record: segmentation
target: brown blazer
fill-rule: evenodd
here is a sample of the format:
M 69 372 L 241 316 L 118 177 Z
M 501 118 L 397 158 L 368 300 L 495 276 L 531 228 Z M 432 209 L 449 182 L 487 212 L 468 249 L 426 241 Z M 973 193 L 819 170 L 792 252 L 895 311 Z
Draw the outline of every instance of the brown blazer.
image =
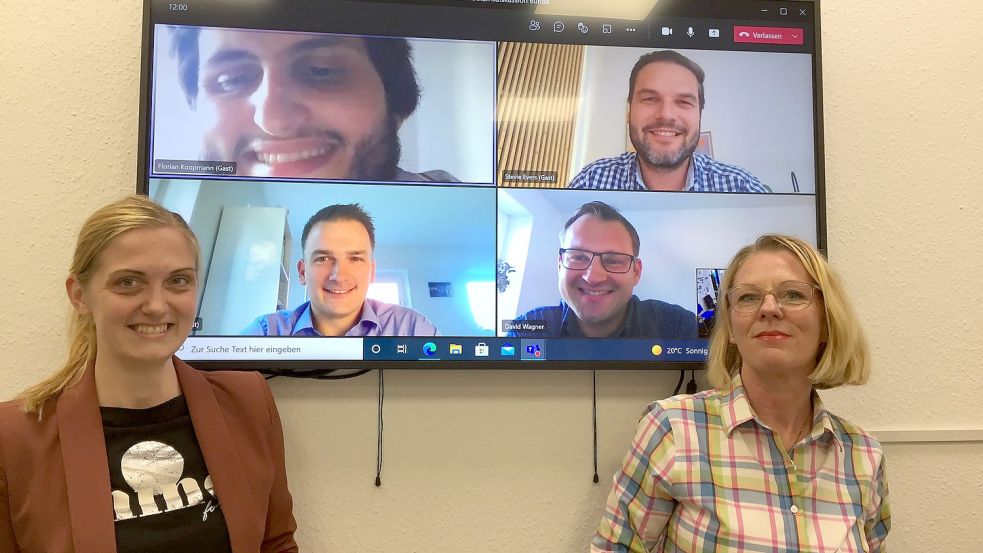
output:
M 17 403 L 0 403 L 0 553 L 116 553 L 114 518 L 107 454 L 92 368 L 88 369 L 79 384 L 45 403 L 41 416 L 24 414 Z M 175 358 L 174 363 L 199 444 L 222 507 L 234 553 L 277 553 L 298 551 L 293 535 L 296 528 L 284 465 L 284 448 L 280 421 L 270 389 L 260 374 L 249 372 L 200 372 Z

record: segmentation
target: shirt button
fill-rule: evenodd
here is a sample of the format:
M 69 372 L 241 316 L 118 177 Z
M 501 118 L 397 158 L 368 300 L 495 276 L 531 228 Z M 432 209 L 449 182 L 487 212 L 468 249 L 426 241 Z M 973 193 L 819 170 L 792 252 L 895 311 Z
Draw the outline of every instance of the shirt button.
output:
M 790 510 L 793 514 L 797 514 L 799 511 L 798 507 L 796 505 L 792 505 L 790 509 Z

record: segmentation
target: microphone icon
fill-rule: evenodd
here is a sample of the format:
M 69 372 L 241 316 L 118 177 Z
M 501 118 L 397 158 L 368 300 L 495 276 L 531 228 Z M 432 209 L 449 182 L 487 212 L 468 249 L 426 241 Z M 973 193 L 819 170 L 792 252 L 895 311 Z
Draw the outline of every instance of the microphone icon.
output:
M 692 37 L 693 37 L 695 33 L 693 27 L 689 26 L 687 30 L 687 36 Z

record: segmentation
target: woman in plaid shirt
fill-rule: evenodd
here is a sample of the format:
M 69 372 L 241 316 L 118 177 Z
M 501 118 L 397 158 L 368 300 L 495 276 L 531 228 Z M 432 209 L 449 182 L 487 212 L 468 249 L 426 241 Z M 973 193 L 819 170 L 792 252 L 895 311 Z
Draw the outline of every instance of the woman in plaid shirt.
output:
M 595 552 L 793 552 L 797 553 L 882 552 L 891 521 L 882 447 L 872 435 L 826 410 L 816 390 L 866 382 L 870 363 L 867 343 L 840 280 L 820 253 L 802 240 L 782 235 L 766 235 L 737 253 L 724 275 L 708 360 L 708 376 L 716 388 L 693 395 L 683 395 L 652 403 L 643 416 L 614 484 L 590 551 Z

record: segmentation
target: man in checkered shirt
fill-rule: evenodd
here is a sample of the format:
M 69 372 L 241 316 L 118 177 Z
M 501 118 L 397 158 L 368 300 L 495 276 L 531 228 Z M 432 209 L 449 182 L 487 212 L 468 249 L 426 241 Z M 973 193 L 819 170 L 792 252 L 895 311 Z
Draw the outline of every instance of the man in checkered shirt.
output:
M 704 83 L 705 75 L 701 67 L 689 58 L 670 49 L 644 54 L 633 67 L 629 82 L 628 113 L 629 136 L 636 152 L 628 152 L 616 157 L 600 159 L 588 165 L 572 179 L 567 187 L 576 189 L 729 192 L 771 192 L 753 175 L 739 167 L 718 162 L 705 155 L 695 153 L 700 137 L 702 111 L 705 105 Z

